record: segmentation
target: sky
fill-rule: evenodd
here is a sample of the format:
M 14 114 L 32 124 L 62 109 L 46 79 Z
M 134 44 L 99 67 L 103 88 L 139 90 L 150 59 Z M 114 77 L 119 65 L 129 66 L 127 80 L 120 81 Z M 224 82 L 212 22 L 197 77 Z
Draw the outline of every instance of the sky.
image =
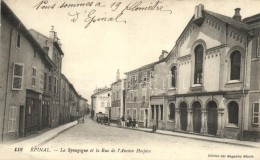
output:
M 124 73 L 158 60 L 162 50 L 170 51 L 174 46 L 177 39 L 193 15 L 196 5 L 203 4 L 205 9 L 231 17 L 234 15 L 234 9 L 238 7 L 241 8 L 241 14 L 243 18 L 260 13 L 260 1 L 256 0 L 159 0 L 145 0 L 141 1 L 137 0 L 93 0 L 95 1 L 87 0 L 4 0 L 7 4 L 28 29 L 33 28 L 48 37 L 52 24 L 62 44 L 61 48 L 66 56 L 63 57 L 62 72 L 74 86 L 79 94 L 91 101 L 90 98 L 96 88 L 108 86 L 116 80 L 116 72 L 119 68 L 121 78 L 125 77 Z M 147 7 L 152 6 L 149 11 L 131 11 L 136 3 L 140 7 Z M 85 6 L 71 7 L 67 4 L 79 4 L 84 2 Z

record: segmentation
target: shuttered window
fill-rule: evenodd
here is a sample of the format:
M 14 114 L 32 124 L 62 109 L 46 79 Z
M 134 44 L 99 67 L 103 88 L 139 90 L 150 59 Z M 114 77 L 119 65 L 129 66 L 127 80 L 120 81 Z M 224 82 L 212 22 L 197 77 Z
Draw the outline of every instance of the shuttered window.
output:
M 12 85 L 12 89 L 15 90 L 22 90 L 23 76 L 23 66 L 24 68 L 23 64 L 21 64 L 15 63 L 13 67 L 13 74 Z
M 32 86 L 36 86 L 36 68 L 34 67 L 32 67 Z
M 258 125 L 259 123 L 260 110 L 259 106 L 260 108 L 259 102 L 255 102 L 257 103 L 253 103 L 253 124 L 254 124 Z
M 16 107 L 14 106 L 10 106 L 9 110 L 8 121 L 8 132 L 14 132 L 16 127 Z
M 136 121 L 137 117 L 137 109 L 133 109 L 133 119 L 135 119 Z

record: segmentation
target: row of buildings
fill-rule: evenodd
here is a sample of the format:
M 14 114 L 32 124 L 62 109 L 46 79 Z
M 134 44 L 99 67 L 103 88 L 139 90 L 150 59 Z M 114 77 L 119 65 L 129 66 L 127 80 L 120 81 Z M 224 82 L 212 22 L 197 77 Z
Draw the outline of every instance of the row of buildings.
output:
M 6 4 L 5 2 L 1 1 L 1 34 L 0 73 L 0 116 L 1 142 L 6 141 L 21 137 L 27 136 L 47 128 L 54 127 L 71 121 L 84 114 L 84 109 L 87 105 L 87 100 L 80 95 L 69 81 L 64 74 L 61 73 L 62 65 L 62 59 L 64 55 L 57 35 L 53 26 L 48 37 L 32 29 L 29 31 L 19 19 Z
M 111 85 L 109 91 L 111 106 L 106 110 L 110 112 L 112 121 L 121 116 L 130 117 L 136 119 L 141 127 L 150 127 L 155 126 L 159 129 L 214 136 L 245 140 L 259 141 L 260 137 L 260 109 L 259 111 L 260 96 L 260 14 L 255 15 L 242 19 L 240 13 L 240 9 L 236 8 L 233 18 L 206 10 L 202 4 L 195 7 L 195 12 L 181 34 L 170 52 L 163 50 L 157 61 L 125 73 L 126 79 L 119 79 Z M 92 103 L 94 114 L 98 107 L 97 103 Z M 96 92 L 92 97 L 98 97 L 100 92 Z

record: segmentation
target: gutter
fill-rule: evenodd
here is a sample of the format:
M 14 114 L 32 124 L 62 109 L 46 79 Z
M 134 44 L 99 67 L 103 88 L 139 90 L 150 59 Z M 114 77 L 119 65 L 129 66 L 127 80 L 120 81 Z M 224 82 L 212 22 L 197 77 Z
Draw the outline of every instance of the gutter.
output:
M 244 132 L 244 117 L 245 101 L 245 97 L 247 93 L 245 92 L 246 86 L 246 82 L 247 68 L 246 64 L 247 66 L 248 47 L 248 37 L 247 35 L 246 42 L 246 50 L 244 60 L 245 60 L 244 63 L 244 70 L 243 83 L 243 87 L 242 94 L 243 92 L 242 103 L 242 110 L 241 117 L 242 115 L 241 120 L 241 135 L 240 140 L 243 141 L 244 139 L 243 140 Z
M 2 133 L 2 135 L 1 139 L 3 143 L 4 138 L 5 122 L 6 111 L 7 105 L 7 97 L 8 93 L 7 95 L 8 89 L 8 84 L 9 80 L 8 82 L 9 75 L 9 71 L 10 67 L 9 68 L 11 56 L 11 52 L 12 46 L 11 48 L 12 42 L 13 28 L 11 28 L 10 36 L 9 49 L 8 63 L 7 66 L 7 75 L 6 80 L 7 84 L 6 85 L 6 89 L 5 94 L 6 92 L 5 97 L 5 103 L 3 117 Z M 20 27 L 20 23 L 19 26 L 17 27 Z

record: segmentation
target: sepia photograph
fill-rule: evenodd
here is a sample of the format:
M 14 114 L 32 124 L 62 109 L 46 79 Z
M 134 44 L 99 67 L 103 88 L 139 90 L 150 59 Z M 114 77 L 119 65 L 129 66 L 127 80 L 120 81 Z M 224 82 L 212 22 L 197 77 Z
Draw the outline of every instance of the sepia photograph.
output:
M 1 0 L 0 81 L 0 160 L 170 160 L 260 160 L 260 0 L 93 0 Z

